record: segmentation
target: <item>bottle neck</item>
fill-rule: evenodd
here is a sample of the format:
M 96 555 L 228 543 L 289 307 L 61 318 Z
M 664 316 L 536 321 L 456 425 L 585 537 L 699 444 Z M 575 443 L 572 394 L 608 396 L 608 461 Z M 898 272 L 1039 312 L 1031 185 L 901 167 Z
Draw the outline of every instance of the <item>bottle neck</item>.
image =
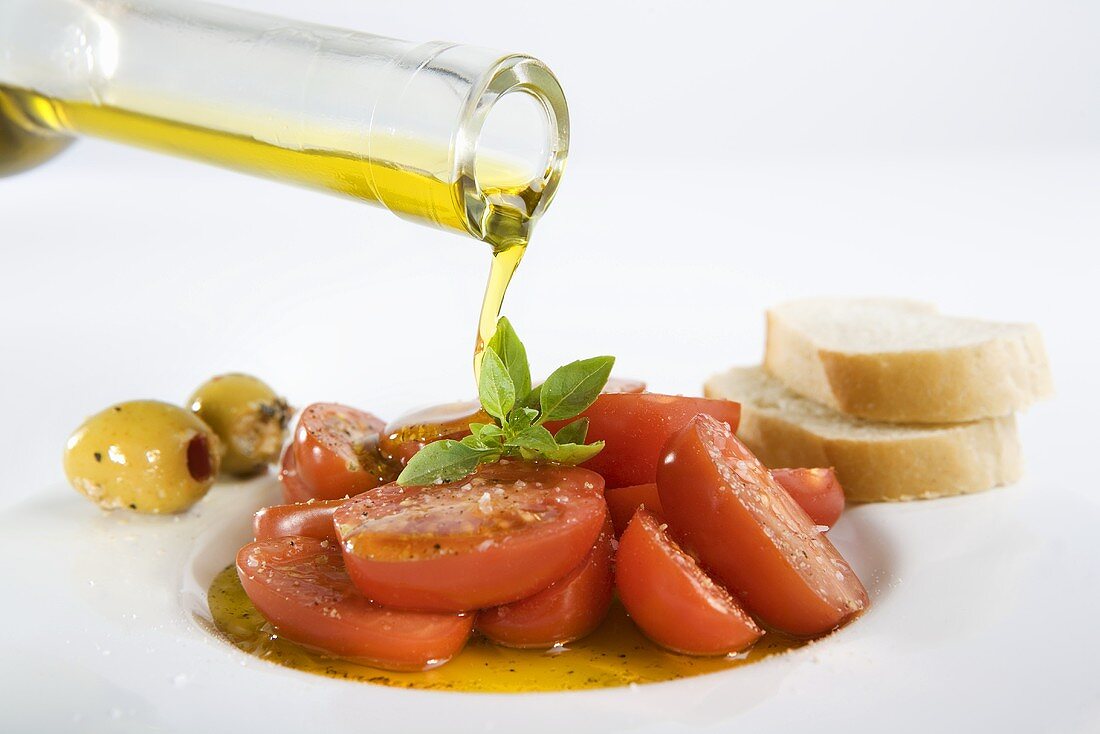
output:
M 556 188 L 568 150 L 568 114 L 562 89 L 549 70 L 536 59 L 454 44 L 421 44 L 306 24 L 183 0 L 112 1 L 7 0 L 0 10 L 0 70 L 0 112 L 8 123 L 44 140 L 67 135 L 90 135 L 197 159 L 252 174 L 299 184 L 382 205 L 401 216 L 484 239 L 499 249 L 528 238 L 530 226 L 546 208 Z M 8 151 L 0 137 L 0 172 Z

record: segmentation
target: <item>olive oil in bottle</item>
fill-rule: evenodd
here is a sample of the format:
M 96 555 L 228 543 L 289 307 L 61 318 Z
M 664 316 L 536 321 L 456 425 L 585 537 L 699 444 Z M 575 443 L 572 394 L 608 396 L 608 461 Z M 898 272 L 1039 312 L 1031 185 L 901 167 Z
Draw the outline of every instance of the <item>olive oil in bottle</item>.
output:
M 76 136 L 92 136 L 143 147 L 377 204 L 403 217 L 469 236 L 488 244 L 495 258 L 478 330 L 478 347 L 487 339 L 508 282 L 528 240 L 532 225 L 551 202 L 568 154 L 569 120 L 564 92 L 548 66 L 531 56 L 442 41 L 411 41 L 308 23 L 188 0 L 70 2 L 66 0 L 0 3 L 0 176 L 24 170 L 50 157 Z
M 261 129 L 248 136 L 104 105 L 55 99 L 28 90 L 0 85 L 0 170 L 14 172 L 30 166 L 67 144 L 75 133 L 133 144 L 319 189 L 355 199 L 384 204 L 402 216 L 432 222 L 441 227 L 466 233 L 470 226 L 462 195 L 470 182 L 450 181 L 408 163 L 436 158 L 436 151 L 418 151 L 416 142 L 398 138 L 373 138 L 369 159 L 348 151 L 347 141 L 333 140 L 330 147 L 301 148 L 277 145 Z M 480 160 L 478 165 L 486 179 L 500 184 L 480 187 L 485 202 L 477 226 L 481 237 L 492 249 L 491 270 L 478 323 L 474 370 L 480 362 L 480 350 L 492 335 L 507 287 L 525 251 L 539 194 L 522 175 L 510 175 L 507 163 Z

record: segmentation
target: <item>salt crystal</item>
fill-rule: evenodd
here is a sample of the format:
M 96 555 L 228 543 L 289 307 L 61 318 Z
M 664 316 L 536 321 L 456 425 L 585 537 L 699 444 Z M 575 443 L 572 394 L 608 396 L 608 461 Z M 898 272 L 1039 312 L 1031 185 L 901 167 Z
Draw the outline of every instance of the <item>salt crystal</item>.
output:
M 490 494 L 486 491 L 481 496 L 478 501 L 478 508 L 482 513 L 487 515 L 492 512 L 492 499 Z

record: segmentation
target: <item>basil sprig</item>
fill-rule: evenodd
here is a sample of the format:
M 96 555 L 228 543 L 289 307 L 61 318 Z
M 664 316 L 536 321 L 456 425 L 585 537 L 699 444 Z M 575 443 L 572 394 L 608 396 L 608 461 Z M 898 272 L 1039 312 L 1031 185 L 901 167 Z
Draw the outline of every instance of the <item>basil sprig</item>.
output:
M 459 480 L 469 474 L 479 465 L 510 457 L 575 465 L 590 459 L 601 451 L 605 442 L 585 443 L 589 419 L 581 418 L 566 425 L 553 434 L 543 425 L 548 421 L 562 421 L 576 416 L 592 405 L 608 380 L 615 360 L 609 355 L 575 361 L 554 370 L 544 383 L 533 388 L 526 349 L 508 320 L 502 317 L 483 353 L 478 387 L 480 404 L 495 422 L 470 424 L 472 434 L 460 440 L 440 440 L 427 445 L 413 456 L 396 481 L 403 486 L 432 484 Z

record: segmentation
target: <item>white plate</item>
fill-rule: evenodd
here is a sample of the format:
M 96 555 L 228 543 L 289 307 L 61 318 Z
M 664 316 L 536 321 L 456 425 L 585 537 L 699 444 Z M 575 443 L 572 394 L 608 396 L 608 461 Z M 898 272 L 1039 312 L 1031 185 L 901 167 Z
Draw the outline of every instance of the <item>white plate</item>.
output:
M 248 536 L 248 512 L 279 495 L 273 479 L 217 486 L 194 512 L 174 519 L 102 513 L 60 486 L 8 511 L 0 523 L 0 557 L 6 558 L 5 613 L 4 719 L 18 731 L 62 729 L 187 732 L 257 727 L 285 732 L 318 726 L 335 731 L 357 721 L 375 731 L 403 726 L 418 731 L 462 721 L 459 731 L 588 731 L 596 728 L 659 732 L 684 727 L 719 730 L 784 731 L 800 723 L 831 730 L 942 730 L 1083 731 L 1097 722 L 1096 634 L 1100 556 L 1079 551 L 1094 546 L 1100 511 L 1070 494 L 1034 483 L 969 497 L 934 502 L 854 507 L 832 533 L 835 541 L 870 587 L 874 605 L 862 619 L 828 639 L 760 664 L 670 683 L 561 694 L 492 695 L 407 691 L 339 681 L 293 671 L 246 656 L 208 631 L 205 587 Z

